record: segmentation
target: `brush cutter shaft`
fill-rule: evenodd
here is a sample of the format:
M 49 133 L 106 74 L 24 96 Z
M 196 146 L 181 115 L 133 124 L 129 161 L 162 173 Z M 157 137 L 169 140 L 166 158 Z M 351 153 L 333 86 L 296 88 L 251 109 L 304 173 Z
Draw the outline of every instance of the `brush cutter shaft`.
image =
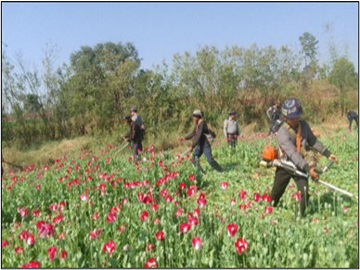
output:
M 337 187 L 330 184 L 324 181 L 320 180 L 318 180 L 318 182 L 328 187 L 329 188 L 341 193 L 351 197 L 353 197 L 353 194 L 350 193 Z

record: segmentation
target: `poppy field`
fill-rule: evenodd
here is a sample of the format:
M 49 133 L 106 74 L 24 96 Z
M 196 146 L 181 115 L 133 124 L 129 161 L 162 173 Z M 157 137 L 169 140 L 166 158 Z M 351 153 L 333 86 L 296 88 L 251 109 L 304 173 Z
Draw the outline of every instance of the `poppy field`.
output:
M 65 156 L 54 158 L 55 164 L 38 168 L 30 164 L 22 171 L 5 171 L 2 181 L 2 267 L 13 268 L 178 268 L 262 268 L 266 267 L 279 268 L 291 267 L 300 268 L 358 268 L 358 139 L 356 135 L 345 131 L 338 133 L 329 133 L 319 139 L 334 153 L 338 156 L 339 162 L 323 175 L 322 179 L 354 194 L 353 199 L 334 192 L 319 184 L 310 183 L 310 198 L 306 218 L 299 218 L 299 196 L 294 180 L 291 181 L 277 208 L 272 207 L 270 194 L 275 171 L 257 166 L 264 145 L 276 145 L 276 139 L 262 134 L 252 134 L 239 140 L 236 150 L 215 142 L 213 146 L 214 157 L 226 171 L 222 173 L 215 172 L 207 163 L 205 157 L 201 157 L 201 164 L 206 174 L 197 171 L 192 165 L 190 155 L 174 157 L 174 153 L 158 149 L 153 145 L 145 145 L 139 161 L 134 164 L 130 148 L 117 153 L 122 145 L 109 145 L 95 153 L 80 151 L 76 159 L 71 159 Z M 321 158 L 320 165 L 326 165 L 326 158 Z

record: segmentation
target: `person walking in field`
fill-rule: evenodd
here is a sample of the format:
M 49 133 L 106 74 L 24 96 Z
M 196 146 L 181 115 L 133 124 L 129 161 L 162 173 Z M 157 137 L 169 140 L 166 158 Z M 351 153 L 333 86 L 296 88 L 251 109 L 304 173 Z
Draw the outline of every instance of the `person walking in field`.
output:
M 224 122 L 224 128 L 223 128 L 225 139 L 226 137 L 229 146 L 231 147 L 235 147 L 237 142 L 237 139 L 240 134 L 240 130 L 238 124 L 236 120 L 236 112 L 235 110 L 231 110 L 229 113 L 229 117 Z
M 123 118 L 128 124 L 130 128 L 130 129 L 129 133 L 125 136 L 125 140 L 130 143 L 133 149 L 133 153 L 134 161 L 138 161 L 138 155 L 142 150 L 142 146 L 143 134 L 140 126 L 138 122 L 132 120 L 131 116 L 128 115 L 123 117 Z
M 208 136 L 214 136 L 213 132 L 208 128 L 207 124 L 203 118 L 203 112 L 199 110 L 195 110 L 193 113 L 193 121 L 195 122 L 195 126 L 192 132 L 188 134 L 184 139 L 187 140 L 193 139 L 192 144 L 189 151 L 193 151 L 193 163 L 195 167 L 200 168 L 199 160 L 203 153 L 204 153 L 206 157 L 208 162 L 212 168 L 219 172 L 223 172 L 223 170 L 220 166 L 214 159 L 212 155 L 211 149 L 211 145 L 209 141 Z
M 295 164 L 298 169 L 309 174 L 314 179 L 318 178 L 318 174 L 315 172 L 316 162 L 313 157 L 307 152 L 312 149 L 313 149 L 330 159 L 337 160 L 336 156 L 329 151 L 316 137 L 313 133 L 309 125 L 306 121 L 300 119 L 302 112 L 302 106 L 296 98 L 289 98 L 284 103 L 282 107 L 282 114 L 284 117 L 285 121 L 278 131 L 277 137 L 280 159 L 284 159 L 290 161 Z M 278 204 L 280 199 L 285 191 L 288 184 L 291 178 L 294 178 L 298 190 L 301 194 L 300 210 L 302 216 L 304 216 L 309 197 L 308 188 L 308 179 L 303 177 L 294 176 L 284 169 L 279 167 L 276 170 L 274 184 L 271 192 L 272 202 L 275 208 Z
M 351 131 L 352 121 L 356 121 L 355 122 L 358 129 L 358 117 L 357 113 L 351 110 L 348 110 L 347 113 L 347 117 L 349 121 L 349 125 L 348 130 Z

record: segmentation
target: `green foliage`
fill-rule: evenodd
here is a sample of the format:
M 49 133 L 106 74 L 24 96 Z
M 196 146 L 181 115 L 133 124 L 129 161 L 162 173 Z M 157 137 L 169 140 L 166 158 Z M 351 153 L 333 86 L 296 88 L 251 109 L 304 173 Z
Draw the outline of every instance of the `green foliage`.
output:
M 222 51 L 212 46 L 201 47 L 193 54 L 187 52 L 173 55 L 172 70 L 165 63 L 152 70 L 140 70 L 140 59 L 134 45 L 130 43 L 101 43 L 92 47 L 84 46 L 70 56 L 70 64 L 55 68 L 53 64 L 54 50 L 50 48 L 45 54 L 43 62 L 44 70 L 41 74 L 35 70 L 26 70 L 22 62 L 18 61 L 20 72 L 16 72 L 4 53 L 2 54 L 3 70 L 3 111 L 15 116 L 16 125 L 6 123 L 3 138 L 9 141 L 13 140 L 22 145 L 49 140 L 55 140 L 86 135 L 106 135 L 121 131 L 121 116 L 129 113 L 130 107 L 137 105 L 146 126 L 148 139 L 170 133 L 177 136 L 188 131 L 192 125 L 191 112 L 195 109 L 203 109 L 207 121 L 214 129 L 220 129 L 228 111 L 232 109 L 238 110 L 238 119 L 241 125 L 255 124 L 257 130 L 265 130 L 269 122 L 265 112 L 272 103 L 280 103 L 290 95 L 299 97 L 306 108 L 306 114 L 311 117 L 312 122 L 319 122 L 342 112 L 347 108 L 355 105 L 353 101 L 357 94 L 357 75 L 352 64 L 344 58 L 338 59 L 332 68 L 325 65 L 318 67 L 316 61 L 317 39 L 309 33 L 304 33 L 300 38 L 305 59 L 305 69 L 301 70 L 303 59 L 300 54 L 285 46 L 275 48 L 271 46 L 260 48 L 255 44 L 247 48 L 237 46 L 225 47 Z M 37 112 L 38 117 L 30 119 L 25 115 L 27 111 Z M 337 91 L 328 82 L 342 91 Z

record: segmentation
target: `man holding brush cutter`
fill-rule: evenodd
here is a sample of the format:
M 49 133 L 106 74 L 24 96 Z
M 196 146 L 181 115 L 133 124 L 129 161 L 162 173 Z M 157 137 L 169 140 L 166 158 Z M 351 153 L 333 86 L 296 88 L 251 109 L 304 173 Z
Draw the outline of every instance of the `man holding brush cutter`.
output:
M 302 107 L 299 101 L 295 98 L 288 98 L 284 103 L 282 107 L 282 114 L 285 120 L 284 124 L 280 128 L 277 135 L 279 155 L 272 147 L 265 148 L 262 157 L 265 161 L 269 161 L 275 160 L 278 155 L 283 164 L 292 164 L 295 170 L 289 170 L 289 167 L 273 165 L 277 167 L 275 175 L 275 179 L 272 191 L 271 190 L 272 204 L 276 207 L 286 188 L 289 183 L 291 178 L 295 180 L 297 187 L 301 194 L 300 210 L 302 216 L 304 216 L 309 197 L 308 189 L 308 178 L 305 176 L 309 176 L 313 179 L 317 179 L 320 175 L 316 170 L 316 161 L 312 155 L 308 155 L 310 150 L 315 150 L 333 161 L 337 160 L 336 156 L 329 151 L 316 137 L 313 133 L 309 125 L 306 121 L 300 119 L 302 112 Z M 294 171 L 299 171 L 304 174 L 295 174 Z

